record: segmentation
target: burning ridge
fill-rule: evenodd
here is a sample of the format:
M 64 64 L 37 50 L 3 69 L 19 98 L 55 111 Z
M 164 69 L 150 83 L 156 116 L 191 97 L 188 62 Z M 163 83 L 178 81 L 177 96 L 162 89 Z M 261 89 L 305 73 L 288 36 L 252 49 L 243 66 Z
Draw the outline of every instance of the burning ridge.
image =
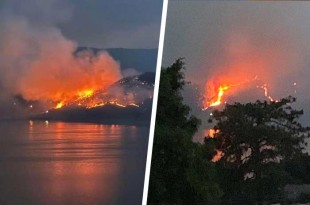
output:
M 152 98 L 155 75 L 154 73 L 142 73 L 144 74 L 124 78 L 114 83 L 106 89 L 96 90 L 98 91 L 81 93 L 81 95 L 69 102 L 58 102 L 56 106 L 45 111 L 31 113 L 28 118 L 32 120 L 56 120 L 67 121 L 90 122 L 110 123 L 118 124 L 116 123 L 125 124 L 149 122 L 147 120 L 150 116 L 152 104 Z M 34 105 L 31 109 L 35 109 Z
M 255 85 L 256 88 L 261 89 L 264 91 L 264 95 L 268 100 L 272 101 L 276 101 L 269 93 L 268 84 L 266 83 L 262 83 L 260 79 L 256 76 L 254 78 L 242 81 L 238 83 L 233 84 L 220 82 L 215 80 L 211 80 L 206 83 L 205 88 L 202 105 L 202 110 L 206 110 L 211 107 L 221 106 L 220 105 L 227 102 L 224 99 L 225 95 L 229 95 L 231 91 L 235 91 L 242 88 L 241 86 L 243 86 L 247 87 Z

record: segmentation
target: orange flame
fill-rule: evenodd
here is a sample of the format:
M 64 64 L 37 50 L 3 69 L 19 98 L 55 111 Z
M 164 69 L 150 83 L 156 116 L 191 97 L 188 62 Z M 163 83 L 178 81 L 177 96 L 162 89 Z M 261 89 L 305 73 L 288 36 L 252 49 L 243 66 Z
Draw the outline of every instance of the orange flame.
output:
M 65 54 L 69 53 L 71 55 L 66 55 L 61 52 L 59 53 L 51 54 L 47 52 L 41 55 L 39 60 L 27 67 L 28 71 L 21 78 L 16 92 L 21 94 L 26 100 L 36 100 L 50 102 L 55 104 L 53 107 L 58 109 L 64 106 L 82 101 L 89 98 L 94 95 L 96 91 L 107 89 L 111 85 L 122 77 L 119 65 L 109 54 L 104 52 L 94 55 L 90 52 L 86 52 L 80 53 L 76 56 L 72 56 L 73 48 L 69 47 Z
M 259 88 L 263 89 L 264 92 L 264 96 L 270 100 L 271 101 L 275 101 L 269 94 L 269 93 L 268 89 L 267 84 L 262 84 L 264 85 L 258 86 L 256 87 Z
M 92 95 L 93 97 L 94 91 L 90 89 L 85 89 L 87 90 L 79 91 L 78 91 L 76 95 L 72 97 L 69 98 L 69 97 L 64 98 L 64 99 L 56 104 L 55 109 L 59 109 L 69 104 L 73 104 L 77 101 L 81 101 L 81 100 L 90 98 Z M 81 105 L 83 104 L 80 102 L 76 104 Z
M 212 138 L 214 138 L 217 133 L 219 133 L 219 130 L 212 129 L 208 129 L 207 133 L 207 137 Z
M 136 107 L 140 107 L 140 106 L 134 103 L 131 103 L 128 105 Z
M 207 107 L 212 107 L 217 106 L 221 104 L 222 104 L 222 98 L 224 94 L 224 92 L 228 90 L 231 87 L 229 86 L 219 86 L 217 94 L 214 98 L 216 99 L 214 100 L 211 99 L 211 101 L 206 103 L 209 104 Z
M 61 102 L 57 103 L 57 105 L 55 107 L 55 109 L 59 109 L 63 107 L 64 105 L 64 103 L 62 102 Z
M 95 91 L 91 90 L 84 90 L 86 91 L 78 92 L 78 95 L 74 98 L 66 99 L 57 103 L 54 109 L 58 109 L 62 108 L 66 106 L 76 106 L 76 105 L 84 107 L 88 109 L 107 105 L 114 105 L 120 107 L 128 107 L 126 106 L 140 107 L 139 105 L 127 99 L 119 99 L 107 97 L 106 99 L 101 99 L 94 96 Z
M 217 81 L 211 80 L 206 83 L 204 97 L 203 101 L 202 110 L 205 110 L 211 107 L 215 107 L 220 105 L 223 104 L 223 100 L 225 93 L 227 96 L 232 89 L 232 88 L 236 88 L 234 90 L 237 88 L 242 89 L 240 86 L 248 84 L 248 86 L 250 86 L 249 82 L 257 82 L 258 85 L 256 87 L 261 89 L 264 91 L 264 95 L 267 99 L 271 101 L 275 101 L 273 97 L 271 97 L 269 93 L 267 84 L 265 83 L 261 85 L 260 86 L 258 81 L 260 80 L 256 75 L 254 78 L 242 81 L 243 82 L 232 84 L 224 83 L 220 83 Z
M 78 91 L 78 95 L 80 99 L 91 97 L 94 93 L 94 91 L 90 89 L 86 90 L 83 91 L 79 92 Z

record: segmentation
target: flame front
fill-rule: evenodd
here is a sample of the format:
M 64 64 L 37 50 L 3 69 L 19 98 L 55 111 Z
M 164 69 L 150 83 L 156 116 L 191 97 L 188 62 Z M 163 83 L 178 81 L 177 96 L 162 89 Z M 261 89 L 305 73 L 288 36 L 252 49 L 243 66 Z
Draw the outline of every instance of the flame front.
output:
M 229 86 L 219 86 L 218 90 L 217 91 L 217 95 L 213 97 L 212 98 L 211 100 L 207 102 L 207 107 L 212 107 L 217 106 L 221 104 L 222 104 L 222 98 L 224 94 L 224 92 L 228 90 L 231 87 Z
M 247 80 L 232 84 L 224 83 L 219 82 L 219 80 L 212 80 L 207 82 L 205 88 L 204 98 L 203 103 L 203 108 L 201 109 L 205 110 L 209 108 L 209 107 L 213 107 L 221 105 L 223 102 L 223 98 L 225 93 L 226 95 L 230 89 L 234 87 L 238 87 L 249 82 L 257 79 L 256 75 L 252 80 Z
M 55 109 L 59 109 L 63 107 L 64 103 L 63 102 L 59 102 L 58 104 L 57 102 L 57 106 L 56 104 Z
M 219 105 L 223 104 L 224 98 L 224 97 L 232 93 L 242 89 L 249 86 L 254 85 L 251 83 L 255 83 L 256 87 L 257 88 L 261 89 L 264 91 L 264 95 L 267 99 L 271 101 L 275 101 L 274 99 L 269 93 L 267 84 L 265 83 L 262 84 L 260 79 L 256 76 L 254 78 L 243 80 L 238 80 L 238 83 L 222 83 L 221 81 L 217 80 L 211 80 L 206 83 L 203 99 L 202 106 L 202 110 L 205 110 L 211 107 L 221 106 Z M 231 81 L 235 82 L 236 80 L 232 79 Z
M 67 105 L 74 104 L 82 105 L 81 101 L 82 101 L 89 98 L 93 96 L 94 92 L 94 90 L 90 89 L 85 89 L 87 90 L 79 91 L 74 95 L 72 96 L 67 96 L 63 98 L 60 102 L 58 102 L 54 108 L 57 109 L 59 109 Z
M 100 90 L 96 91 L 88 89 L 88 90 L 81 91 L 76 94 L 75 97 L 67 98 L 66 98 L 61 101 L 56 103 L 56 104 L 53 109 L 58 109 L 62 108 L 66 106 L 80 106 L 89 109 L 102 106 L 111 105 L 122 107 L 132 106 L 133 107 L 141 107 L 133 101 L 134 99 L 121 98 L 117 98 L 109 96 L 108 94 L 103 92 L 103 95 Z M 96 93 L 100 93 L 99 97 L 95 95 Z
M 79 98 L 82 98 L 80 99 L 91 97 L 94 93 L 94 91 L 90 89 L 89 89 L 87 90 L 86 90 L 79 92 L 78 93 Z

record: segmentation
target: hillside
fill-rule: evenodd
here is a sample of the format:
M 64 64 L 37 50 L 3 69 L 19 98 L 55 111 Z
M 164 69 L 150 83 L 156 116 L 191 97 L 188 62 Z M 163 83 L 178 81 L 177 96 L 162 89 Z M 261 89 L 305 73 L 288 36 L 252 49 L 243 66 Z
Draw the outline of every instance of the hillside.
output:
M 69 104 L 59 109 L 51 109 L 46 112 L 34 114 L 28 117 L 29 120 L 42 120 L 57 121 L 80 122 L 92 122 L 108 124 L 128 124 L 145 125 L 149 124 L 151 115 L 152 101 L 155 73 L 148 72 L 138 75 L 124 78 L 114 83 L 106 90 L 97 91 L 94 95 L 81 101 L 75 101 L 75 103 Z M 112 103 L 105 103 L 105 105 L 85 108 L 83 105 L 94 101 L 99 102 L 104 102 L 117 97 L 124 101 L 120 103 L 125 103 L 126 99 L 133 100 L 137 103 L 133 105 L 122 106 Z M 113 91 L 117 90 L 115 97 Z M 134 96 L 133 99 L 126 96 Z

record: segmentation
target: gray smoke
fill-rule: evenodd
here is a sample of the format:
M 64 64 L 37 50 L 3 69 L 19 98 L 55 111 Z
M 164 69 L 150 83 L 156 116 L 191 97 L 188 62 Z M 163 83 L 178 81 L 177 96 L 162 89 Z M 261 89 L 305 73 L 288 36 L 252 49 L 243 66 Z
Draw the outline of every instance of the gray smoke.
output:
M 16 108 L 17 101 L 12 96 L 21 96 L 21 99 L 28 101 L 37 101 L 41 100 L 50 101 L 59 101 L 62 99 L 71 97 L 78 91 L 82 91 L 86 89 L 96 89 L 108 87 L 108 86 L 121 78 L 121 74 L 119 64 L 107 53 L 101 53 L 95 56 L 91 52 L 85 55 L 75 56 L 73 54 L 77 47 L 77 43 L 65 37 L 59 27 L 60 24 L 70 19 L 74 8 L 65 1 L 57 0 L 27 0 L 27 2 L 20 0 L 12 0 L 4 2 L 0 12 L 0 99 L 2 106 L 0 109 L 1 116 L 12 115 L 12 109 L 19 113 Z
M 184 99 L 192 108 L 193 113 L 203 120 L 202 130 L 208 126 L 209 111 L 203 113 L 199 107 L 197 90 L 203 92 L 205 83 L 211 80 L 227 80 L 233 83 L 242 79 L 258 75 L 261 81 L 268 84 L 270 93 L 274 98 L 278 99 L 292 95 L 298 98 L 294 108 L 303 108 L 305 113 L 301 121 L 306 125 L 310 125 L 309 91 L 310 85 L 310 23 L 310 4 L 306 2 L 278 2 L 212 1 L 169 1 L 163 60 L 163 66 L 170 66 L 178 57 L 185 57 L 187 69 L 185 73 L 187 79 L 193 83 L 184 90 Z M 231 103 L 235 101 L 245 102 L 265 99 L 262 91 L 252 85 L 232 92 L 226 100 Z M 197 135 L 203 136 L 203 131 Z

